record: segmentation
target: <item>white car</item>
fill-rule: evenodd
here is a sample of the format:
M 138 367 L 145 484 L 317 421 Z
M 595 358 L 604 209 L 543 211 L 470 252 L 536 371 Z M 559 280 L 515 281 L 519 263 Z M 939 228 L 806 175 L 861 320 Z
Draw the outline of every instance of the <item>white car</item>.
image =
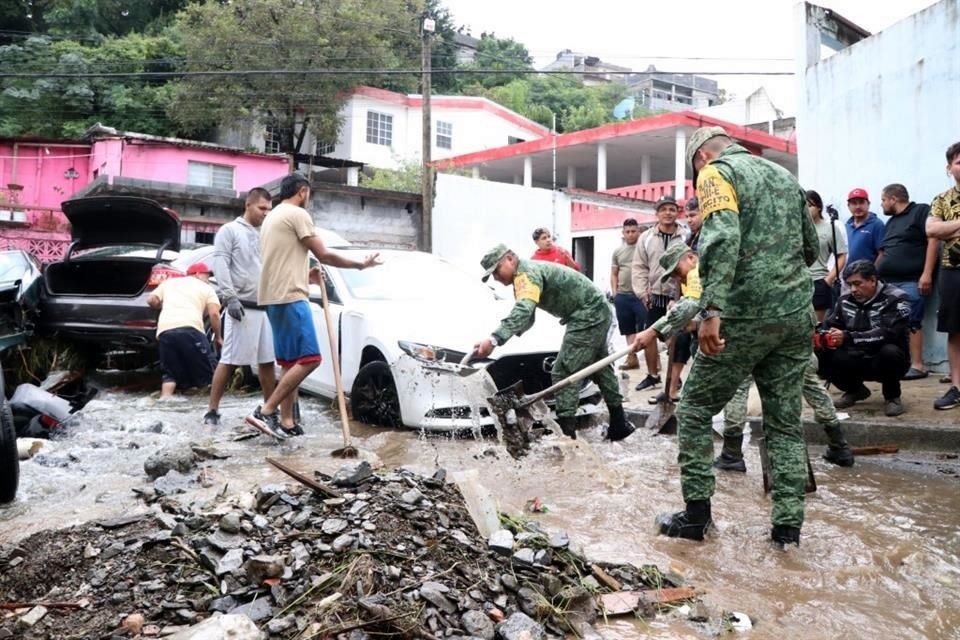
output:
M 563 328 L 555 318 L 539 310 L 533 329 L 497 348 L 488 360 L 470 365 L 482 369 L 470 376 L 460 376 L 460 361 L 479 339 L 489 335 L 508 314 L 514 301 L 501 299 L 477 277 L 432 254 L 414 251 L 380 250 L 383 265 L 361 271 L 325 267 L 325 276 L 341 364 L 344 388 L 349 394 L 354 418 L 374 425 L 410 427 L 435 431 L 477 429 L 495 424 L 485 399 L 521 379 L 525 394 L 542 390 L 551 384 L 550 370 L 562 338 Z M 327 397 L 335 397 L 335 385 L 319 286 L 311 285 L 311 305 L 323 362 L 301 385 L 305 391 Z M 581 386 L 579 416 L 601 411 L 598 387 L 591 383 Z M 348 246 L 337 251 L 358 260 L 375 250 Z

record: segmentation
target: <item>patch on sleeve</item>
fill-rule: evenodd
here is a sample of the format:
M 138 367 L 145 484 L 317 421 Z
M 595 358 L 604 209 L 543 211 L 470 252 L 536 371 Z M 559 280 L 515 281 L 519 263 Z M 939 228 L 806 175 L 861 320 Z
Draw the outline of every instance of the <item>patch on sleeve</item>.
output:
M 699 172 L 697 180 L 697 195 L 701 211 L 704 218 L 718 211 L 729 210 L 735 213 L 739 213 L 739 207 L 736 194 L 732 186 L 719 172 L 715 166 L 707 165 Z
M 536 304 L 539 304 L 541 293 L 541 289 L 531 281 L 526 273 L 520 273 L 514 279 L 513 283 L 516 300 L 530 300 Z
M 694 298 L 699 300 L 702 296 L 702 285 L 698 269 L 697 267 L 688 272 L 685 283 L 681 283 L 681 292 L 684 297 Z

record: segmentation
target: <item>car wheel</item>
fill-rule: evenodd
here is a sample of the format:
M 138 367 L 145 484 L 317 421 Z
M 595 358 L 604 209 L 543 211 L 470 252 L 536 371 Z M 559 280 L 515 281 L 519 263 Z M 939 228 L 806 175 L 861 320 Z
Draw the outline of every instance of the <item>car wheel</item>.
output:
M 18 456 L 16 432 L 12 414 L 8 402 L 0 397 L 1 404 L 0 409 L 0 504 L 10 502 L 15 499 L 19 481 L 19 460 Z M 0 389 L 2 389 L 2 383 L 0 383 Z
M 354 419 L 373 425 L 385 427 L 397 427 L 402 425 L 398 394 L 389 365 L 382 361 L 374 361 L 363 366 L 359 371 L 354 381 L 351 391 L 351 407 Z

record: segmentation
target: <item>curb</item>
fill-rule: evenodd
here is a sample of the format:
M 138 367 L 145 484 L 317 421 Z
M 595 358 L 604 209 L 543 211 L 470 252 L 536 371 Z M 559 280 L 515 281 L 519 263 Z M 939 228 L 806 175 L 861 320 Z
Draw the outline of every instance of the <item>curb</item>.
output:
M 850 446 L 866 446 L 884 444 L 892 444 L 904 449 L 927 451 L 960 451 L 960 428 L 933 425 L 904 423 L 894 424 L 875 423 L 853 420 L 845 420 L 840 423 Z M 826 445 L 827 441 L 822 425 L 806 418 L 803 422 L 806 441 L 811 444 Z M 642 427 L 650 411 L 625 408 L 625 414 L 635 426 Z M 761 419 L 755 416 L 748 419 L 754 438 L 758 435 Z

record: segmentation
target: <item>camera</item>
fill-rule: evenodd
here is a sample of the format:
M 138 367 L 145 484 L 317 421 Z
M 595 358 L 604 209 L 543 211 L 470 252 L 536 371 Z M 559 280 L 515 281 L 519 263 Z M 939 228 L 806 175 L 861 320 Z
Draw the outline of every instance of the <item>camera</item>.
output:
M 832 221 L 837 221 L 839 217 L 838 210 L 831 204 L 826 206 L 826 210 L 829 216 Z
M 815 349 L 834 349 L 841 345 L 827 329 L 817 329 L 813 336 L 813 345 Z

